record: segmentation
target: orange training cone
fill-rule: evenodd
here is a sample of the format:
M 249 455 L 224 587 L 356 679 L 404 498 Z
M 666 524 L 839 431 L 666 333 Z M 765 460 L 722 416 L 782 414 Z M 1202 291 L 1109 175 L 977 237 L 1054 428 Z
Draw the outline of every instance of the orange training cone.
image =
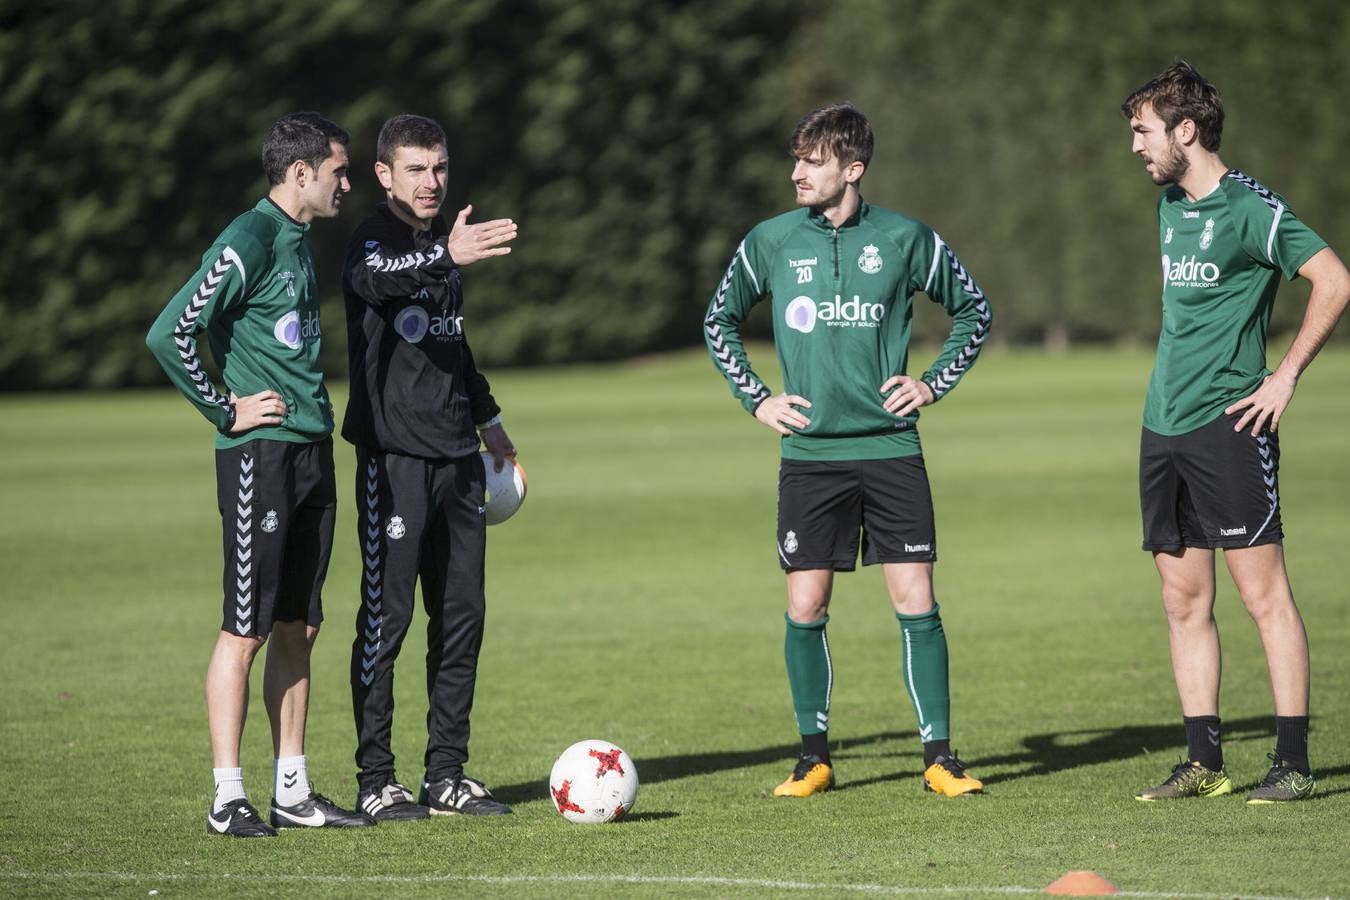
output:
M 1118 887 L 1093 871 L 1076 870 L 1068 872 L 1053 882 L 1045 888 L 1045 893 L 1068 896 L 1093 896 L 1110 895 L 1119 893 Z

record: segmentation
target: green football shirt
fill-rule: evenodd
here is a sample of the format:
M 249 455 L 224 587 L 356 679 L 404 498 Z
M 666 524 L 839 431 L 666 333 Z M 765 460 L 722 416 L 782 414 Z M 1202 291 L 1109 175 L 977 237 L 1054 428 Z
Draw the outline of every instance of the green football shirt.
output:
M 1266 375 L 1266 335 L 1281 272 L 1292 280 L 1304 263 L 1327 244 L 1296 217 L 1284 199 L 1237 170 L 1229 170 L 1210 194 L 1192 203 L 1176 185 L 1161 194 L 1158 208 L 1162 262 L 1162 324 L 1155 363 L 1145 403 L 1144 427 L 1163 436 L 1188 433 L 1216 419 L 1230 404 L 1255 391 Z
M 146 342 L 172 381 L 219 431 L 215 445 L 222 450 L 257 438 L 301 443 L 321 440 L 333 432 L 333 411 L 323 380 L 319 357 L 321 333 L 313 257 L 305 238 L 309 225 L 295 221 L 266 197 L 251 210 L 236 218 L 219 236 L 203 256 L 201 267 L 170 301 L 148 331 Z M 283 423 L 255 428 L 240 434 L 225 434 L 229 391 L 240 397 L 271 389 L 281 393 L 288 410 Z M 227 389 L 219 391 L 204 370 L 197 348 L 196 335 L 204 330 Z
M 936 361 L 920 376 L 941 400 L 976 361 L 991 324 L 990 304 L 949 247 L 928 226 L 900 214 L 864 203 L 839 229 L 817 213 L 802 208 L 770 219 L 753 228 L 739 247 L 704 316 L 705 338 L 714 363 L 746 410 L 752 413 L 772 393 L 749 365 L 739 327 L 755 303 L 771 298 L 776 349 L 788 393 L 803 396 L 813 404 L 806 413 L 811 425 L 782 439 L 782 457 L 801 460 L 865 460 L 920 454 L 916 412 L 901 419 L 884 409 L 880 386 L 893 375 L 907 374 L 914 294 L 922 291 L 953 316 L 953 327 Z

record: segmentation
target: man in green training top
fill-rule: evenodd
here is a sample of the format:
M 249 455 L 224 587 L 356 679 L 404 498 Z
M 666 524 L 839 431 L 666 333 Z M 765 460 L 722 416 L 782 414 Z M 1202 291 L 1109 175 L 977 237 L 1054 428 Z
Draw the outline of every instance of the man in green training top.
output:
M 1133 147 L 1155 184 L 1168 186 L 1157 203 L 1163 282 L 1161 334 L 1144 410 L 1140 457 L 1140 487 L 1145 550 L 1152 551 L 1161 579 L 1174 673 L 1180 699 L 1189 754 L 1163 783 L 1136 795 L 1142 801 L 1228 794 L 1234 789 L 1224 767 L 1219 714 L 1220 646 L 1213 610 L 1215 595 L 1214 550 L 1223 547 L 1225 563 L 1260 634 L 1267 659 L 1276 712 L 1276 747 L 1266 779 L 1246 796 L 1250 804 L 1306 799 L 1314 790 L 1307 747 L 1309 672 L 1307 636 L 1286 575 L 1277 481 L 1279 451 L 1276 430 L 1302 372 L 1311 363 L 1350 300 L 1350 276 L 1332 249 L 1296 217 L 1285 200 L 1242 172 L 1227 167 L 1218 156 L 1224 116 L 1219 90 L 1181 59 L 1126 99 L 1121 108 L 1133 131 Z M 1266 368 L 1266 335 L 1280 274 L 1306 277 L 1313 285 L 1303 325 L 1274 373 Z
M 304 238 L 314 218 L 334 217 L 347 184 L 347 132 L 315 113 L 294 113 L 274 122 L 262 149 L 262 164 L 271 186 L 268 195 L 227 227 L 204 254 L 201 267 L 170 301 L 145 339 L 169 377 L 216 429 L 217 491 L 224 533 L 224 609 L 222 625 L 206 675 L 206 697 L 217 791 L 206 821 L 208 834 L 266 838 L 277 834 L 247 801 L 239 758 L 252 661 L 270 634 L 263 685 L 275 756 L 271 824 L 276 827 L 343 827 L 375 825 L 368 816 L 340 809 L 309 786 L 304 751 L 311 650 L 322 618 L 321 591 L 331 551 L 336 497 L 332 455 L 333 412 L 321 377 L 319 310 L 312 253 Z M 218 390 L 202 367 L 195 336 L 204 330 L 227 389 Z
M 836 783 L 828 746 L 828 712 L 833 678 L 826 629 L 834 572 L 855 569 L 861 531 L 863 564 L 880 564 L 900 629 L 903 680 L 916 714 L 923 746 L 926 787 L 949 797 L 983 790 L 950 748 L 947 644 L 931 582 L 937 546 L 931 498 L 917 430 L 918 409 L 944 397 L 975 361 L 991 325 L 990 305 L 942 238 L 920 222 L 863 202 L 858 188 L 874 149 L 869 120 L 848 103 L 812 111 L 799 122 L 791 142 L 798 209 L 757 224 L 737 249 L 704 317 L 705 338 L 714 362 L 747 412 L 781 435 L 777 552 L 787 583 L 785 662 L 802 746 L 799 762 L 774 795 L 804 797 L 830 789 Z M 921 291 L 944 307 L 955 323 L 937 361 L 917 379 L 907 375 L 913 294 Z M 774 395 L 750 367 L 738 329 L 753 305 L 764 299 L 772 300 L 775 341 L 786 392 Z

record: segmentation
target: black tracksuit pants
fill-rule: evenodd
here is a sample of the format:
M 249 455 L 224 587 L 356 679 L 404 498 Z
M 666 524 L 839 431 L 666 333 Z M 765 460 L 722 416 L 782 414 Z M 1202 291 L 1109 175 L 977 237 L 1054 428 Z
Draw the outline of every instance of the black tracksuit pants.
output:
M 391 746 L 394 664 L 412 619 L 416 581 L 420 578 L 428 618 L 426 670 L 428 701 L 425 775 L 429 781 L 460 774 L 468 756 L 469 727 L 484 620 L 484 466 L 478 453 L 453 459 L 429 460 L 357 447 L 356 484 L 358 535 L 362 560 L 361 600 L 351 658 L 351 681 L 356 731 L 358 780 L 363 787 L 379 786 L 396 770 Z

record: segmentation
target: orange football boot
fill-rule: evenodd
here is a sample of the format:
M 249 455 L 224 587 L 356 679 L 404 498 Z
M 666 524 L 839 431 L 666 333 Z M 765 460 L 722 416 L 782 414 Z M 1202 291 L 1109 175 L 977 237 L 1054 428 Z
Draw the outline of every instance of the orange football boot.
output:
M 789 778 L 773 790 L 774 797 L 788 796 L 795 797 L 804 797 L 830 790 L 835 784 L 832 766 L 815 755 L 807 754 L 800 758 Z
M 964 763 L 959 760 L 954 751 L 951 756 L 939 756 L 932 765 L 925 770 L 923 778 L 926 789 L 950 798 L 983 791 L 983 783 L 966 772 Z

